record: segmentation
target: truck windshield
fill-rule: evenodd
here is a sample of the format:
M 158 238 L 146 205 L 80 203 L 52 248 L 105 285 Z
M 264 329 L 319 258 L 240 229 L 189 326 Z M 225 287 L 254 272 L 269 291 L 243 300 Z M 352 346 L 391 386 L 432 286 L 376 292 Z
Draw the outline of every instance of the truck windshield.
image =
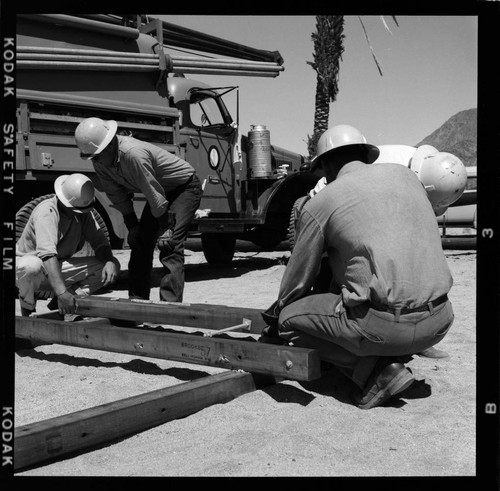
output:
M 191 120 L 193 124 L 200 127 L 204 127 L 218 125 L 225 125 L 226 123 L 216 100 L 212 97 L 199 93 L 197 93 L 191 98 L 190 109 Z
M 239 100 L 237 86 L 232 86 L 228 87 L 218 87 L 207 89 L 201 89 L 195 88 L 190 91 L 190 112 L 192 124 L 199 127 L 204 127 L 215 126 L 219 127 L 224 126 L 233 128 L 238 122 L 238 114 Z M 233 118 L 227 106 L 228 101 L 226 97 L 228 93 L 234 94 L 229 101 L 236 112 L 236 122 Z

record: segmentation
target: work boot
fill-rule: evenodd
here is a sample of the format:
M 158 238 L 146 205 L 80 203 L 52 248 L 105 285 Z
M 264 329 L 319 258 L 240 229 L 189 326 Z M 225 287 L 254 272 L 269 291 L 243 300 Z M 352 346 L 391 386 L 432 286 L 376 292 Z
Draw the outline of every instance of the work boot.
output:
M 369 409 L 381 405 L 395 395 L 401 392 L 410 386 L 415 380 L 410 370 L 394 358 L 383 357 L 379 359 L 366 383 L 361 396 L 357 402 L 360 409 Z
M 449 358 L 450 356 L 446 351 L 438 349 L 433 346 L 429 348 L 418 353 L 417 353 L 419 356 L 436 359 Z

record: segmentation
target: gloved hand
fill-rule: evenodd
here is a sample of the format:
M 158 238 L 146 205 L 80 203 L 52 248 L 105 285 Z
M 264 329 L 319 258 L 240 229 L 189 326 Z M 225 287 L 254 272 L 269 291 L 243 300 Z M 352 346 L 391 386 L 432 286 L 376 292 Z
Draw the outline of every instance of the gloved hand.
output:
M 135 225 L 137 226 L 132 227 L 129 231 L 127 239 L 129 245 L 131 249 L 140 249 L 142 246 L 142 237 L 141 230 L 139 224 Z

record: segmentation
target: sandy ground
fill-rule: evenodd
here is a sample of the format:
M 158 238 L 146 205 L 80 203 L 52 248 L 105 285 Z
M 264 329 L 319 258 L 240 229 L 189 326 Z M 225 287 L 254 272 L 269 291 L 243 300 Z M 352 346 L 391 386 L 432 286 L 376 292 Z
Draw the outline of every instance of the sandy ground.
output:
M 454 286 L 450 294 L 456 316 L 454 325 L 439 347 L 449 353 L 450 358 L 434 359 L 415 356 L 408 364 L 418 380 L 398 398 L 381 407 L 365 411 L 354 406 L 350 399 L 352 384 L 334 369 L 324 372 L 321 379 L 310 382 L 285 381 L 241 396 L 228 403 L 214 405 L 191 415 L 73 457 L 19 472 L 20 476 L 386 476 L 474 476 L 476 471 L 476 441 L 475 424 L 476 328 L 475 305 L 476 251 L 471 250 L 446 250 L 446 256 L 454 278 Z M 16 390 L 15 427 L 221 372 L 222 369 L 53 344 L 17 351 L 15 359 Z M 186 253 L 186 282 L 184 302 L 214 304 L 265 309 L 274 301 L 289 254 L 285 249 L 272 252 L 238 251 L 231 267 L 214 269 L 206 263 L 197 243 L 193 241 Z M 124 270 L 114 291 L 102 295 L 127 297 Z M 160 264 L 155 260 L 155 283 L 151 298 L 157 301 Z M 125 270 L 128 259 L 127 251 L 116 251 Z M 47 302 L 39 301 L 37 314 L 45 312 Z

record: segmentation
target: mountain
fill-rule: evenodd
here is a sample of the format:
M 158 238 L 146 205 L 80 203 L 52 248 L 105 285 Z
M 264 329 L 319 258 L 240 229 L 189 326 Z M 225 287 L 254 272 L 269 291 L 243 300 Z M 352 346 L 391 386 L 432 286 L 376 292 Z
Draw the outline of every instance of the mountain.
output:
M 441 151 L 452 153 L 462 160 L 465 166 L 477 166 L 477 107 L 459 112 L 450 118 L 440 127 L 416 145 L 417 147 L 424 144 L 432 145 Z

